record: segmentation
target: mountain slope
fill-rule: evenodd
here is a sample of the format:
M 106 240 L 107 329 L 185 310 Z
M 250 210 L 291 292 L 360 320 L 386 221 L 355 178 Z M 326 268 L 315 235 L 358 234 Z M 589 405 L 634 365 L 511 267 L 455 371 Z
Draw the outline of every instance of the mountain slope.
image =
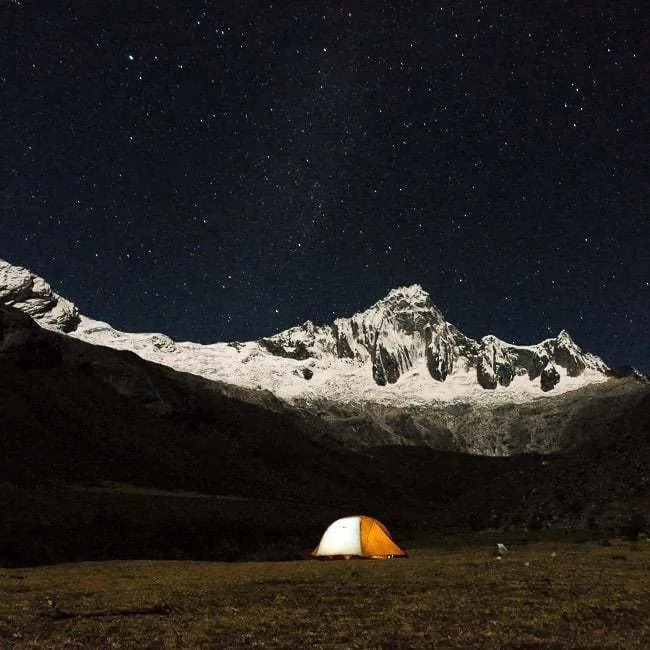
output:
M 331 428 L 329 434 L 345 446 L 358 449 L 382 445 L 401 445 L 428 446 L 436 449 L 490 456 L 505 456 L 522 453 L 546 453 L 570 449 L 590 438 L 610 430 L 612 423 L 637 405 L 648 392 L 648 383 L 631 376 L 594 383 L 553 396 L 518 402 L 487 403 L 467 400 L 448 403 L 438 402 L 408 406 L 397 406 L 371 402 L 348 404 L 323 400 L 298 403 L 302 409 L 327 421 Z
M 293 498 L 298 491 L 302 500 L 338 502 L 357 496 L 349 487 L 361 484 L 360 495 L 370 490 L 374 482 L 346 453 L 327 448 L 303 433 L 305 429 L 320 430 L 327 426 L 316 419 L 290 412 L 278 405 L 271 409 L 229 396 L 215 383 L 146 362 L 133 354 L 90 345 L 38 327 L 30 318 L 13 308 L 0 307 L 0 467 L 0 480 L 24 484 L 49 482 L 126 482 L 155 487 L 251 497 Z
M 635 528 L 637 532 L 650 531 L 650 479 L 647 469 L 650 464 L 650 393 L 646 390 L 644 396 L 633 407 L 611 419 L 607 429 L 586 438 L 567 451 L 546 456 L 522 457 L 520 465 L 513 465 L 503 472 L 497 473 L 485 486 L 473 485 L 450 508 L 454 525 L 461 523 L 457 515 L 462 512 L 467 524 L 471 522 L 479 529 L 496 525 L 517 527 L 554 529 L 565 528 L 617 529 L 622 532 Z

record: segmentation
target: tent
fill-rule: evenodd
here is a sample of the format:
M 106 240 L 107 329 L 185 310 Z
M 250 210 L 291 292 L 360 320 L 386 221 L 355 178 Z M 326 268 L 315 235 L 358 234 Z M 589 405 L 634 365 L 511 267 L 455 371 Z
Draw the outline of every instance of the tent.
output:
M 387 559 L 408 556 L 392 539 L 388 531 L 384 525 L 376 519 L 366 516 L 353 516 L 336 520 L 326 530 L 322 537 L 319 545 L 310 555 L 320 559 L 348 559 L 355 558 L 378 559 Z

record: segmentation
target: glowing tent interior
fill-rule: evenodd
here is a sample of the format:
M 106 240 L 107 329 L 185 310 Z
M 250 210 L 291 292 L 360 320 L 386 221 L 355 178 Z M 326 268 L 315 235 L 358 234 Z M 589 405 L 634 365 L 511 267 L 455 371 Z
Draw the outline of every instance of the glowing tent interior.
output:
M 385 559 L 407 557 L 407 553 L 398 546 L 391 538 L 390 534 L 384 525 L 376 519 L 362 515 L 338 519 L 327 528 L 321 539 L 320 543 L 311 555 L 319 559 L 350 559 L 354 558 Z

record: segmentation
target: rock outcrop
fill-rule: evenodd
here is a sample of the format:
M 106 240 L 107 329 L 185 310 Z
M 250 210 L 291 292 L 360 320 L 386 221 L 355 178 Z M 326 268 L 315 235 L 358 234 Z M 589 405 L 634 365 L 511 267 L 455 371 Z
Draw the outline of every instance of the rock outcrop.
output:
M 75 329 L 79 322 L 79 312 L 73 303 L 53 292 L 49 284 L 43 279 L 23 267 L 13 266 L 0 258 L 0 303 L 14 307 L 34 318 L 40 325 L 49 329 L 54 329 L 64 332 L 69 332 Z

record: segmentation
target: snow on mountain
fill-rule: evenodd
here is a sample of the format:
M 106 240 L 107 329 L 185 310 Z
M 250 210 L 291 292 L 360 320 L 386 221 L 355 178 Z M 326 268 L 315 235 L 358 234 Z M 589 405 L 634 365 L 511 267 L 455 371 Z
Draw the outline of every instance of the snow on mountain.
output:
M 476 341 L 464 335 L 444 318 L 426 291 L 417 285 L 395 289 L 365 311 L 318 327 L 310 321 L 258 341 L 203 344 L 175 341 L 160 333 L 124 333 L 107 324 L 81 315 L 73 304 L 54 293 L 46 282 L 26 270 L 0 261 L 0 300 L 29 313 L 44 327 L 60 330 L 91 343 L 134 352 L 148 360 L 211 379 L 250 388 L 269 390 L 279 397 L 291 401 L 329 400 L 386 402 L 399 405 L 466 399 L 524 401 L 546 394 L 555 394 L 607 379 L 608 368 L 600 358 L 582 351 L 566 332 L 531 346 L 512 345 L 490 335 Z
M 0 258 L 0 303 L 15 307 L 31 316 L 43 327 L 56 329 L 65 332 L 71 332 L 78 324 L 79 316 L 77 308 L 69 301 L 53 292 L 49 284 L 44 280 L 23 267 L 13 266 Z

